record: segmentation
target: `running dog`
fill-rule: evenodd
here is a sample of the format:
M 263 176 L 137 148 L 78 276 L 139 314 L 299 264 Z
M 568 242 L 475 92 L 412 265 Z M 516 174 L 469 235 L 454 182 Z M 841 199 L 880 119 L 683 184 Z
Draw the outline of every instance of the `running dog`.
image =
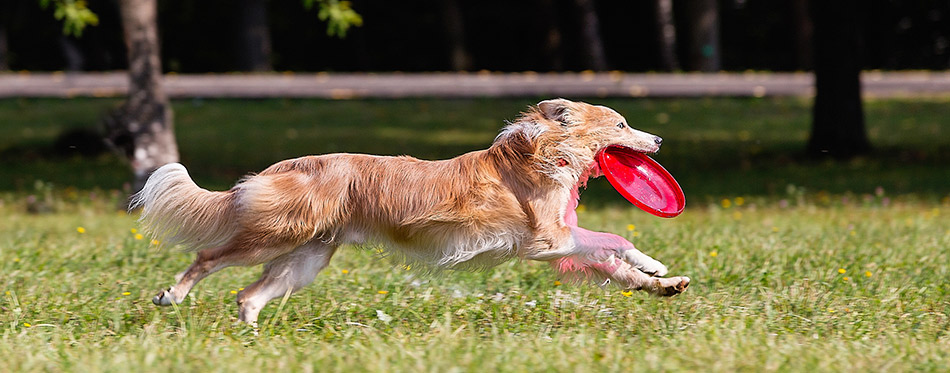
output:
M 404 156 L 395 157 L 354 154 L 330 154 L 285 160 L 244 179 L 227 191 L 208 191 L 197 186 L 181 164 L 168 164 L 154 171 L 141 191 L 132 197 L 132 208 L 142 208 L 141 225 L 165 244 L 180 244 L 198 252 L 195 262 L 177 277 L 177 284 L 159 293 L 152 301 L 158 305 L 180 304 L 197 281 L 225 267 L 266 263 L 261 278 L 237 294 L 240 320 L 254 324 L 266 302 L 309 285 L 341 245 L 378 245 L 408 260 L 444 268 L 487 267 L 515 257 L 548 262 L 565 275 L 599 281 L 605 278 L 626 289 L 640 289 L 665 297 L 683 292 L 691 282 L 687 276 L 665 278 L 667 268 L 618 235 L 590 231 L 577 226 L 578 191 L 591 178 L 603 175 L 594 156 L 609 145 L 623 146 L 645 154 L 658 152 L 662 138 L 631 128 L 623 117 L 610 108 L 560 99 L 541 101 L 503 128 L 489 148 L 442 161 L 426 161 Z

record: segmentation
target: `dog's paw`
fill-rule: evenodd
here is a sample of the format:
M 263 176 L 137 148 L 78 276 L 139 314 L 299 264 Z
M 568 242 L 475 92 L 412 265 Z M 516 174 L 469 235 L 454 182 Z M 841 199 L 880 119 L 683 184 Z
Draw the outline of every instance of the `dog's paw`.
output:
M 151 300 L 155 305 L 162 306 L 170 306 L 174 300 L 172 293 L 173 291 L 173 286 L 168 289 L 162 291 Z M 174 302 L 177 304 L 178 302 Z
M 671 296 L 679 294 L 686 291 L 690 283 L 690 278 L 685 276 L 676 276 L 678 277 L 666 278 L 656 278 L 655 288 L 652 289 L 654 294 L 661 296 Z

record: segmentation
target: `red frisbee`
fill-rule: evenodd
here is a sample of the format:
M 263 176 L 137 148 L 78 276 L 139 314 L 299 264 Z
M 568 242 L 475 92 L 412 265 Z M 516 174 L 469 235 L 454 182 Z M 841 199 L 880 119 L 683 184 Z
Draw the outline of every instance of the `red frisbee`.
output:
M 608 146 L 596 156 L 599 166 L 612 186 L 626 199 L 641 209 L 654 215 L 667 218 L 675 217 L 681 213 L 685 207 L 685 196 L 681 188 L 672 175 L 654 160 L 646 155 L 621 146 Z

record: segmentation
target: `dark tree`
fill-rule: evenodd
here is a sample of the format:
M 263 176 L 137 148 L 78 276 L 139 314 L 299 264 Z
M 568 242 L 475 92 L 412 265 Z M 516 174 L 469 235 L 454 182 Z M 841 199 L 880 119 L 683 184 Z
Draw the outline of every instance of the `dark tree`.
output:
M 814 61 L 813 46 L 813 26 L 811 17 L 808 11 L 809 5 L 809 0 L 792 0 L 790 5 L 793 24 L 794 39 L 796 52 L 797 68 L 806 70 L 810 70 Z
M 141 189 L 150 173 L 162 165 L 178 161 L 179 156 L 173 128 L 173 116 L 170 104 L 163 90 L 158 37 L 156 0 L 120 0 L 120 9 L 122 24 L 128 55 L 129 90 L 126 102 L 118 109 L 105 119 L 108 142 L 129 160 L 134 173 L 133 192 Z
M 573 0 L 579 11 L 581 29 L 581 37 L 587 62 L 587 67 L 593 70 L 603 71 L 608 69 L 603 43 L 600 32 L 599 18 L 597 14 L 592 0 Z
M 814 22 L 814 68 L 816 95 L 814 100 L 812 129 L 807 151 L 813 155 L 829 155 L 837 157 L 849 157 L 868 152 L 871 147 L 865 130 L 860 85 L 860 43 L 858 14 L 862 5 L 856 0 L 839 0 L 835 1 L 815 1 L 811 3 L 811 12 Z
M 236 5 L 238 14 L 237 25 L 237 47 L 238 51 L 236 61 L 238 69 L 244 71 L 271 71 L 271 44 L 266 0 L 237 0 Z
M 82 51 L 74 39 L 67 35 L 60 35 L 58 39 L 58 43 L 61 51 L 66 63 L 64 70 L 69 71 L 81 71 L 84 69 L 85 61 L 85 57 Z
M 680 69 L 679 61 L 676 54 L 677 44 L 676 32 L 673 14 L 673 7 L 672 0 L 655 0 L 656 27 L 658 50 L 659 48 L 660 65 L 661 69 L 667 71 L 675 71 Z
M 686 15 L 689 25 L 690 34 L 687 40 L 688 69 L 708 72 L 721 71 L 720 32 L 719 11 L 716 0 L 687 0 L 686 5 Z
M 465 38 L 464 20 L 457 0 L 441 0 L 442 6 L 443 24 L 450 51 L 450 60 L 453 71 L 465 71 L 472 69 L 472 58 L 468 50 Z
M 544 31 L 543 50 L 544 61 L 548 62 L 548 68 L 553 71 L 558 71 L 563 69 L 564 65 L 564 59 L 562 47 L 562 37 L 558 21 L 558 13 L 555 3 L 551 0 L 537 0 L 537 6 L 538 18 Z
M 9 65 L 8 56 L 9 52 L 7 35 L 7 31 L 4 17 L 0 15 L 0 71 L 9 70 Z

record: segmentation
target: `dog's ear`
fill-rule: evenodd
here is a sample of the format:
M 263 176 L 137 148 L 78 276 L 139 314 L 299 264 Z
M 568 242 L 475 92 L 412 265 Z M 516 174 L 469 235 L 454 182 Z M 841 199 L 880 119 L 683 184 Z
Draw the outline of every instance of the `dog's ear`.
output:
M 546 100 L 538 103 L 538 107 L 544 117 L 547 119 L 559 122 L 566 126 L 567 123 L 567 114 L 571 106 L 572 102 L 564 99 L 559 98 L 557 99 Z

